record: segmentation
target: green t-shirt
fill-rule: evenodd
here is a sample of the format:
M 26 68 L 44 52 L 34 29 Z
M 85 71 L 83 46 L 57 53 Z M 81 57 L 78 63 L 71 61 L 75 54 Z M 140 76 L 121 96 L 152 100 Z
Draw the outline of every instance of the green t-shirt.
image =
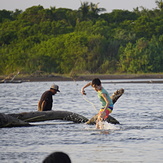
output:
M 105 107 L 106 106 L 106 102 L 102 96 L 102 94 L 106 94 L 107 97 L 110 103 L 109 107 L 113 107 L 113 102 L 109 95 L 107 91 L 102 87 L 103 88 L 99 91 L 98 92 L 98 97 L 100 100 L 102 104 L 102 107 Z

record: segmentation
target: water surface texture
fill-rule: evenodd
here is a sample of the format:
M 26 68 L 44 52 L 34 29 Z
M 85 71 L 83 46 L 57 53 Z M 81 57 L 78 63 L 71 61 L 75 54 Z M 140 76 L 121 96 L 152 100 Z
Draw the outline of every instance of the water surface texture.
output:
M 95 125 L 77 124 L 70 122 L 54 120 L 36 123 L 34 127 L 26 127 L 4 128 L 0 128 L 0 163 L 41 163 L 46 156 L 55 151 L 61 151 L 67 153 L 70 157 L 73 163 L 154 163 L 163 163 L 163 97 L 163 84 L 156 84 L 152 83 L 146 84 L 136 84 L 132 83 L 116 84 L 110 84 L 106 83 L 102 85 L 111 95 L 116 89 L 124 88 L 125 92 L 115 105 L 111 115 L 118 120 L 122 124 L 113 126 L 108 130 L 96 130 Z M 40 97 L 43 92 L 49 89 L 53 82 L 25 82 L 27 83 L 15 84 L 0 84 L 0 113 L 17 113 L 35 111 L 37 110 L 37 104 Z M 96 114 L 98 109 L 101 107 L 95 91 L 90 87 L 85 89 L 87 94 L 85 98 L 80 94 L 80 90 L 87 82 L 83 81 L 77 82 L 54 82 L 60 86 L 60 92 L 54 96 L 53 110 L 63 110 L 77 113 L 89 118 Z

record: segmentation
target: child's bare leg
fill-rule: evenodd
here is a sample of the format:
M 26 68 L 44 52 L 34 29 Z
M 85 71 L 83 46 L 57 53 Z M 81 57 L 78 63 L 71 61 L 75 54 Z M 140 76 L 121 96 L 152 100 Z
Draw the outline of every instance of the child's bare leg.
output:
M 99 115 L 98 116 L 98 117 L 96 121 L 96 129 L 101 129 L 101 126 L 100 128 L 99 122 L 102 122 L 103 120 L 103 118 L 101 118 L 101 114 Z
M 100 122 L 96 121 L 96 129 L 100 129 L 99 123 Z
M 96 122 L 96 129 L 99 129 L 99 121 L 100 115 L 98 115 Z

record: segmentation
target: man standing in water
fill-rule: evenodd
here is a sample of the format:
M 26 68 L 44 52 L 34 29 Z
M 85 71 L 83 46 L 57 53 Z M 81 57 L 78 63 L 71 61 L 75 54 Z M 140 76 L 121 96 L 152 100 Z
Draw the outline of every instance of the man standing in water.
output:
M 54 84 L 50 87 L 50 90 L 44 92 L 41 97 L 40 101 L 38 103 L 38 111 L 47 111 L 52 110 L 53 98 L 51 97 L 57 93 L 57 92 L 61 92 L 59 90 L 59 86 Z
M 90 82 L 83 87 L 82 86 L 81 92 L 83 95 L 87 95 L 86 94 L 84 89 L 89 86 L 91 85 L 98 94 L 98 96 L 102 104 L 102 108 L 100 110 L 98 114 L 98 117 L 96 123 L 96 128 L 99 129 L 100 129 L 99 121 L 100 123 L 100 121 L 104 121 L 107 117 L 108 119 L 109 114 L 112 112 L 113 108 L 113 102 L 109 95 L 107 91 L 102 87 L 100 79 L 96 78 L 91 81 L 93 82 Z

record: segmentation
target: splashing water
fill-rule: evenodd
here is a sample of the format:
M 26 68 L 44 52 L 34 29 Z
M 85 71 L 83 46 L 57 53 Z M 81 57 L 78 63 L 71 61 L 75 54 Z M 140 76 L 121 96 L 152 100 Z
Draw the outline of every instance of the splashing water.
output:
M 113 124 L 109 123 L 105 121 L 99 121 L 99 128 L 103 130 L 119 130 L 120 128 L 120 127 Z

